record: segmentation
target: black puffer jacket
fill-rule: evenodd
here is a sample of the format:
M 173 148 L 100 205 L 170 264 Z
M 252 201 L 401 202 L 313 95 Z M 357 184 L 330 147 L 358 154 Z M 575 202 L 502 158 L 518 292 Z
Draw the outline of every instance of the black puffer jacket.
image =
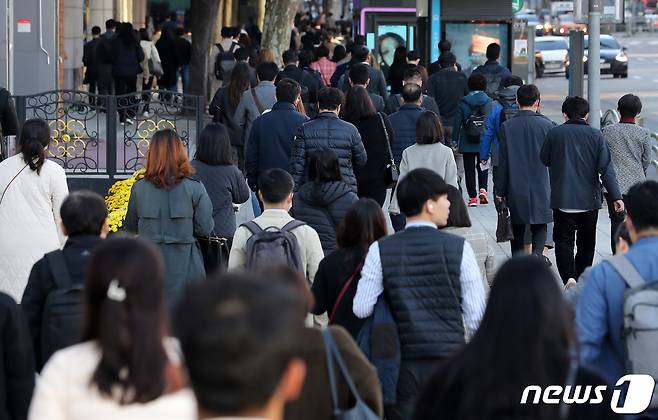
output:
M 333 112 L 324 112 L 300 127 L 294 139 L 291 156 L 290 171 L 295 183 L 295 191 L 299 190 L 300 186 L 305 183 L 307 172 L 307 160 L 315 150 L 323 148 L 330 148 L 337 154 L 339 161 L 342 178 L 350 187 L 353 192 L 357 194 L 357 184 L 354 172 L 354 167 L 364 166 L 367 160 L 367 155 L 359 133 L 355 126 L 338 118 Z
M 305 222 L 318 232 L 325 256 L 336 249 L 336 229 L 353 203 L 359 200 L 357 196 L 346 183 L 339 181 L 320 184 L 312 182 L 305 183 L 294 196 L 291 212 L 294 218 Z

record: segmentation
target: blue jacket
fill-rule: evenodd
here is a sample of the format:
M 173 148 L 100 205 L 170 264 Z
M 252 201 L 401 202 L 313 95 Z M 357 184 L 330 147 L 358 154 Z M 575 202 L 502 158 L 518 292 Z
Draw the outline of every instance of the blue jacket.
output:
M 624 294 L 627 289 L 627 285 L 618 273 L 610 264 L 603 262 L 591 268 L 587 282 L 578 301 L 576 309 L 576 326 L 581 345 L 581 356 L 584 362 L 590 364 L 599 369 L 605 378 L 610 384 L 614 384 L 625 372 L 624 362 L 626 353 L 624 344 L 621 336 L 623 327 L 623 306 Z M 644 279 L 651 281 L 658 281 L 658 237 L 654 236 L 638 240 L 625 255 Z
M 500 83 L 499 88 L 503 86 L 503 82 L 513 74 L 510 71 L 507 67 L 501 65 L 498 61 L 494 60 L 489 60 L 484 64 L 479 66 L 473 70 L 472 74 L 491 75 L 496 75 L 500 74 Z
M 249 139 L 246 145 L 245 158 L 245 168 L 248 184 L 255 192 L 259 175 L 263 172 L 272 168 L 289 169 L 293 141 L 295 133 L 304 122 L 308 121 L 307 117 L 297 112 L 295 106 L 288 102 L 276 102 L 271 111 L 259 116 L 253 123 Z
M 389 118 L 394 134 L 391 148 L 395 162 L 399 167 L 404 149 L 416 143 L 416 125 L 417 121 L 424 110 L 422 107 L 414 104 L 405 104 L 400 107 L 398 111 L 390 115 Z
M 481 138 L 480 147 L 480 160 L 488 160 L 491 156 L 491 164 L 498 167 L 499 143 L 499 135 L 501 123 L 501 118 L 504 108 L 500 99 L 495 101 L 492 111 L 486 121 L 484 134 Z M 510 86 L 498 92 L 498 97 L 505 101 L 509 106 L 509 108 L 518 109 L 518 105 L 516 102 L 516 96 L 519 86 Z
M 483 106 L 486 118 L 492 113 L 493 103 L 492 99 L 483 91 L 473 91 L 460 100 L 453 124 L 452 143 L 457 144 L 460 153 L 480 153 L 480 141 L 475 141 L 468 139 L 464 132 L 464 126 L 472 112 L 473 108 L 479 106 Z

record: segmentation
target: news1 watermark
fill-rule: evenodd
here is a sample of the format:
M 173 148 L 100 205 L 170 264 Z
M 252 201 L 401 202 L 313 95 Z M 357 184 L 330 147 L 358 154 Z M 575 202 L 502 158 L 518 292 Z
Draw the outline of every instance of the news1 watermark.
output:
M 537 404 L 541 402 L 545 404 L 600 404 L 604 402 L 603 395 L 608 387 L 604 385 L 595 386 L 591 385 L 551 385 L 544 388 L 538 385 L 530 385 L 524 388 L 520 404 Z M 622 377 L 615 383 L 609 408 L 614 412 L 620 414 L 640 414 L 649 408 L 654 393 L 655 381 L 652 376 L 643 374 L 630 374 Z M 622 392 L 621 387 L 628 383 L 627 393 L 622 405 L 620 403 Z

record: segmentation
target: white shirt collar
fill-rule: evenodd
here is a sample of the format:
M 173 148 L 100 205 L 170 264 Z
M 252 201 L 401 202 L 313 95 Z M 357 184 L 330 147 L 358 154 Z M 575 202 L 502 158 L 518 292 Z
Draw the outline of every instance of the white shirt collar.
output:
M 414 227 L 431 227 L 437 229 L 439 228 L 434 224 L 434 223 L 426 221 L 413 221 L 411 222 L 407 222 L 405 229 L 407 228 Z

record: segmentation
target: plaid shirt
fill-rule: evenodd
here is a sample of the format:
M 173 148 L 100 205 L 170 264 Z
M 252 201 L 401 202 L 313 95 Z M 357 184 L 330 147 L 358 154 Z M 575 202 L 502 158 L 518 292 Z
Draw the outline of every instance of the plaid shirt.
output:
M 321 57 L 318 61 L 314 62 L 310 65 L 311 68 L 319 72 L 326 86 L 331 86 L 330 80 L 336 69 L 336 64 L 325 57 Z

